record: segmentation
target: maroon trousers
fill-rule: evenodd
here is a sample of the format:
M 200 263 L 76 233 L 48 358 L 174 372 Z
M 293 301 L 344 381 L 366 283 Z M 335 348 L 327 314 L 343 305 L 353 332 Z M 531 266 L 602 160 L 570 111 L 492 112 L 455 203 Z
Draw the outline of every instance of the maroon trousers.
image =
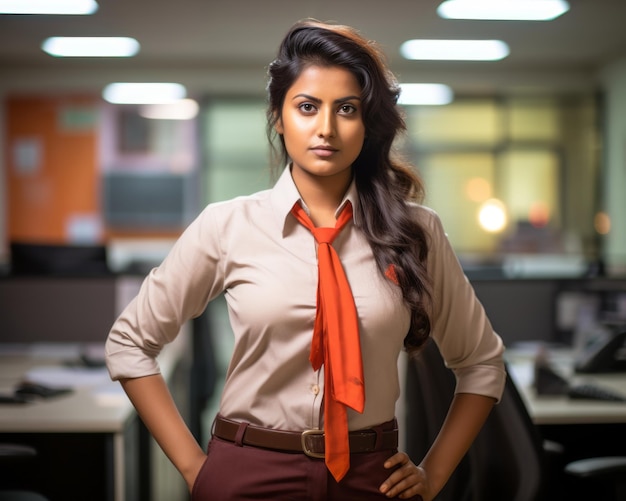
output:
M 323 459 L 312 458 L 302 453 L 289 453 L 239 445 L 213 437 L 209 442 L 206 461 L 202 467 L 192 491 L 192 501 L 229 501 L 252 500 L 291 501 L 364 501 L 390 499 L 379 492 L 379 487 L 393 471 L 384 469 L 383 463 L 396 452 L 388 450 L 352 454 L 350 470 L 338 484 L 327 469 Z

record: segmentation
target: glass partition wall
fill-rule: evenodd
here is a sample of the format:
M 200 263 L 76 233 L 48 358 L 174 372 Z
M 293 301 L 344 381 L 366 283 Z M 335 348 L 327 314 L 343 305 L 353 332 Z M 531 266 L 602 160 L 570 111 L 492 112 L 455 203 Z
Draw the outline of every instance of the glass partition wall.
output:
M 557 256 L 560 265 L 569 258 L 579 267 L 595 260 L 597 255 L 597 229 L 594 225 L 598 203 L 598 180 L 601 163 L 597 103 L 594 95 L 563 98 L 549 97 L 465 97 L 445 106 L 411 106 L 405 108 L 408 131 L 397 143 L 398 150 L 414 164 L 425 182 L 427 195 L 425 203 L 440 214 L 453 246 L 465 264 L 478 266 L 501 261 L 507 256 Z M 263 99 L 212 99 L 205 104 L 201 122 L 204 163 L 205 202 L 216 201 L 270 187 L 269 150 L 265 134 L 265 104 Z
M 502 98 L 458 98 L 450 105 L 439 107 L 406 107 L 408 133 L 398 146 L 417 167 L 425 182 L 427 194 L 425 203 L 437 211 L 442 219 L 454 247 L 463 260 L 477 263 L 500 262 L 507 256 L 559 256 L 560 263 L 570 258 L 577 268 L 597 258 L 597 229 L 594 225 L 598 203 L 598 180 L 600 168 L 598 116 L 595 96 L 581 96 L 572 98 L 532 97 Z

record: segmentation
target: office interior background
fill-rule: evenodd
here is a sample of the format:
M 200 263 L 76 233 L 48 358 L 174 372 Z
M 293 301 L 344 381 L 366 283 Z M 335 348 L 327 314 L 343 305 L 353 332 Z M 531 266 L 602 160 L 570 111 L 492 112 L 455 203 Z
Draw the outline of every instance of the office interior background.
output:
M 0 15 L 0 267 L 7 278 L 15 267 L 12 244 L 105 248 L 108 269 L 116 274 L 140 276 L 160 261 L 183 228 L 206 204 L 265 189 L 272 185 L 265 122 L 266 70 L 284 33 L 295 20 L 310 17 L 351 25 L 380 44 L 401 84 L 423 83 L 448 85 L 452 99 L 444 105 L 402 104 L 408 129 L 396 148 L 413 163 L 426 184 L 425 204 L 437 210 L 460 260 L 507 342 L 534 340 L 569 343 L 585 306 L 597 307 L 597 297 L 588 297 L 588 280 L 606 279 L 612 296 L 601 313 L 626 322 L 626 234 L 626 34 L 626 3 L 621 0 L 569 0 L 569 11 L 551 21 L 446 20 L 436 13 L 441 0 L 252 0 L 102 1 L 93 15 Z M 189 119 L 149 118 L 149 104 L 113 104 L 102 97 L 106 86 L 116 82 L 170 82 L 182 84 L 198 109 Z M 498 61 L 408 60 L 400 53 L 403 42 L 413 39 L 504 40 L 510 53 Z M 120 36 L 136 38 L 140 51 L 128 58 L 53 57 L 42 50 L 42 42 L 52 36 Z M 229 339 L 224 304 L 217 300 L 211 319 L 222 372 L 226 368 Z M 567 315 L 554 303 L 557 289 L 571 311 Z M 527 302 L 534 305 L 544 318 L 528 318 Z M 90 340 L 106 337 L 104 330 L 89 335 Z M 513 295 L 499 297 L 503 283 Z
M 178 234 L 205 204 L 271 187 L 265 120 L 266 69 L 282 36 L 295 20 L 310 17 L 352 25 L 380 44 L 399 83 L 447 85 L 449 95 L 445 105 L 402 104 L 409 127 L 396 148 L 415 165 L 426 186 L 425 204 L 439 212 L 455 250 L 470 277 L 500 276 L 508 279 L 601 276 L 618 277 L 626 273 L 626 145 L 626 35 L 621 25 L 626 6 L 618 0 L 573 0 L 565 13 L 549 21 L 445 19 L 437 12 L 440 0 L 329 2 L 270 1 L 116 3 L 103 1 L 92 15 L 0 15 L 0 151 L 0 263 L 7 274 L 18 264 L 11 257 L 11 243 L 106 247 L 108 267 L 114 272 L 143 271 L 161 260 Z M 105 98 L 106 87 L 116 82 L 181 84 L 198 111 L 188 120 L 158 119 L 148 105 L 110 103 Z M 499 40 L 509 45 L 506 57 L 494 61 L 408 60 L 401 51 L 407 39 Z M 133 57 L 54 57 L 42 50 L 45 39 L 60 36 L 132 37 L 139 45 Z M 621 316 L 624 301 L 618 297 L 611 300 Z
M 554 267 L 602 261 L 609 273 L 623 273 L 626 263 L 624 114 L 626 38 L 621 26 L 626 8 L 620 0 L 572 1 L 570 10 L 552 21 L 504 21 L 443 19 L 437 14 L 438 0 L 341 2 L 271 1 L 117 3 L 102 1 L 94 14 L 84 16 L 0 15 L 0 83 L 2 123 L 0 259 L 8 262 L 10 241 L 40 241 L 52 243 L 115 243 L 129 238 L 174 237 L 203 204 L 270 186 L 264 112 L 265 73 L 282 35 L 294 21 L 308 16 L 353 25 L 382 46 L 400 83 L 444 83 L 452 88 L 453 102 L 444 106 L 405 106 L 409 132 L 398 147 L 415 165 L 427 184 L 427 203 L 439 212 L 460 258 L 479 263 L 501 262 L 512 254 L 559 255 Z M 139 116 L 140 106 L 108 104 L 102 97 L 103 88 L 112 82 L 176 82 L 185 85 L 188 95 L 201 105 L 198 115 L 189 121 L 151 120 Z M 498 39 L 509 44 L 510 54 L 500 61 L 408 61 L 399 53 L 402 42 L 415 39 Z M 135 38 L 141 46 L 134 58 L 51 57 L 40 48 L 47 37 L 58 36 L 123 36 Z M 125 207 L 117 186 L 138 181 L 139 176 L 157 190 L 170 190 L 169 205 L 143 215 L 140 207 Z M 499 201 L 507 219 L 503 226 L 491 231 L 480 225 L 477 214 L 492 199 Z

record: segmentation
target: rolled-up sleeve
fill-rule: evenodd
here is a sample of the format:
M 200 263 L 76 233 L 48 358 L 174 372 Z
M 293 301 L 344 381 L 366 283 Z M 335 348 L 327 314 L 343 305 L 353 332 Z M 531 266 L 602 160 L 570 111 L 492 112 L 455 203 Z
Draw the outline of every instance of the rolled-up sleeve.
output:
M 428 269 L 433 281 L 432 335 L 448 367 L 453 370 L 457 381 L 455 393 L 472 393 L 492 397 L 499 401 L 503 392 L 506 376 L 503 358 L 504 347 L 501 337 L 494 331 L 483 307 L 464 273 L 445 233 L 440 220 L 434 212 L 427 210 L 431 237 L 428 264 Z
M 221 292 L 223 283 L 223 275 L 220 261 L 219 232 L 215 225 L 210 206 L 188 227 L 174 245 L 161 265 L 151 271 L 144 280 L 138 294 L 127 306 L 114 323 L 108 335 L 105 346 L 106 364 L 112 379 L 133 378 L 155 374 L 160 372 L 156 358 L 165 344 L 173 341 L 186 321 L 199 315 L 204 311 L 209 300 Z

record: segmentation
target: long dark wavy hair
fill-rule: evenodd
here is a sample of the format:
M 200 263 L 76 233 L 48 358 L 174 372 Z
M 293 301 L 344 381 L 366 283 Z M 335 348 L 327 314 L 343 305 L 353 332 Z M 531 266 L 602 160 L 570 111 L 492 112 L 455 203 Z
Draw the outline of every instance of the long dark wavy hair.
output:
M 400 90 L 395 78 L 387 68 L 382 51 L 372 42 L 365 39 L 352 27 L 323 23 L 311 19 L 298 22 L 288 31 L 281 44 L 276 58 L 269 66 L 267 132 L 272 146 L 274 166 L 285 166 L 288 159 L 284 138 L 275 131 L 276 122 L 280 117 L 286 93 L 305 68 L 314 65 L 328 67 L 339 66 L 351 72 L 356 78 L 362 90 L 362 115 L 365 128 L 365 139 L 363 147 L 352 168 L 360 200 L 359 209 L 362 229 L 373 250 L 378 269 L 388 276 L 389 267 L 393 266 L 396 281 L 401 288 L 403 299 L 411 313 L 411 325 L 404 342 L 405 348 L 411 353 L 416 352 L 430 334 L 430 322 L 431 286 L 426 266 L 429 245 L 425 230 L 407 208 L 407 201 L 421 202 L 424 195 L 423 184 L 410 165 L 402 161 L 392 150 L 395 137 L 406 130 L 405 122 L 397 103 Z M 276 141 L 277 135 L 281 143 L 277 148 Z

